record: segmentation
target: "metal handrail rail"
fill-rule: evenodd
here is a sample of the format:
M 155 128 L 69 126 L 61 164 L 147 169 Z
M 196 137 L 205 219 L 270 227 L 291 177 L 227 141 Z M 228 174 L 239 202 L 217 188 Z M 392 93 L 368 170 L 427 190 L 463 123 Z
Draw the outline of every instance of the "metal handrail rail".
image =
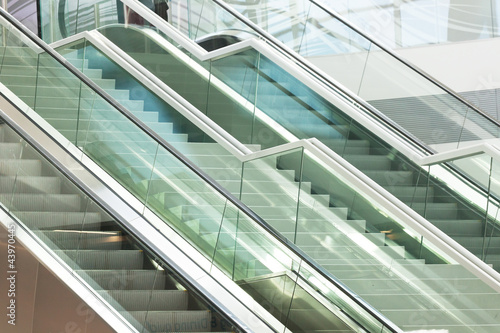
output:
M 112 106 L 123 114 L 137 126 L 168 151 L 198 176 L 206 182 L 244 213 L 257 223 L 267 232 L 289 249 L 302 260 L 306 262 L 318 272 L 322 276 L 339 289 L 349 298 L 377 320 L 382 323 L 392 332 L 402 332 L 399 328 L 361 299 L 322 267 L 315 262 L 306 254 L 277 231 L 234 196 L 185 157 L 176 149 L 165 140 L 160 137 L 130 112 L 126 109 L 90 79 L 84 75 L 68 61 L 47 45 L 40 40 L 35 34 L 27 29 L 20 23 L 10 15 L 0 8 L 0 15 L 29 38 L 33 42 L 51 56 L 74 75 L 87 85 Z

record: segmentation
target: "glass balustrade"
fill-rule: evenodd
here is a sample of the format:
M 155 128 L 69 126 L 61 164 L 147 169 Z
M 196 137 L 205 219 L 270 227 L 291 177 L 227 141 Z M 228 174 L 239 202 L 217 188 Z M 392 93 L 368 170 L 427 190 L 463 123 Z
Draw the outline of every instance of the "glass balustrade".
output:
M 101 29 L 102 33 L 156 76 L 212 119 L 242 143 L 259 145 L 261 149 L 273 147 L 296 138 L 316 137 L 337 153 L 430 221 L 439 225 L 443 220 L 451 223 L 461 220 L 478 219 L 484 223 L 484 216 L 480 206 L 469 204 L 468 192 L 452 192 L 448 184 L 441 181 L 433 175 L 433 171 L 419 166 L 355 121 L 334 105 L 319 95 L 264 56 L 252 49 L 230 56 L 203 63 L 183 53 L 178 53 L 178 49 L 164 42 L 160 48 L 157 37 L 140 29 L 114 26 Z M 470 132 L 434 132 L 431 139 L 443 145 L 454 146 L 448 141 L 467 137 L 472 140 L 479 130 L 472 120 Z M 481 189 L 466 180 L 460 180 L 464 185 L 481 195 Z M 474 113 L 464 109 L 464 116 L 474 119 Z M 482 126 L 481 131 L 492 132 L 498 129 Z M 443 164 L 441 169 L 453 173 L 452 169 Z M 192 81 L 199 89 L 190 89 Z M 312 183 L 312 189 L 322 184 Z M 464 120 L 458 118 L 457 123 Z
M 347 116 L 331 110 L 339 110 L 313 92 L 309 98 L 300 97 L 300 91 L 305 92 L 309 91 L 300 82 L 266 59 L 264 55 L 246 56 L 245 62 L 251 70 L 235 70 L 246 74 L 241 78 L 221 79 L 222 75 L 215 76 L 210 73 L 234 73 L 230 68 L 240 61 L 233 61 L 228 57 L 204 63 L 199 62 L 188 54 L 184 57 L 181 53 L 163 44 L 155 46 L 156 37 L 143 27 L 128 27 L 127 34 L 129 38 L 125 44 L 123 29 L 118 26 L 102 28 L 103 33 L 114 42 L 129 52 L 131 56 L 147 67 L 147 57 L 151 60 L 156 52 L 162 60 L 154 64 L 166 67 L 169 61 L 189 63 L 193 69 L 189 69 L 191 78 L 197 78 L 204 86 L 208 80 L 207 99 L 214 103 L 221 102 L 222 90 L 227 97 L 222 97 L 222 105 L 232 102 L 235 106 L 229 110 L 241 110 L 253 121 L 237 122 L 239 114 L 228 112 L 237 124 L 250 126 L 246 133 L 247 144 L 260 144 L 264 147 L 271 147 L 276 144 L 274 140 L 286 141 L 287 132 L 291 132 L 300 137 L 297 133 L 309 131 L 323 132 L 316 119 L 327 125 L 325 131 L 328 145 L 338 151 L 355 164 L 367 164 L 367 173 L 385 187 L 405 198 L 410 198 L 413 207 L 427 218 L 436 220 L 445 219 L 451 220 L 458 219 L 462 211 L 468 212 L 466 198 L 450 195 L 445 185 L 433 175 L 429 176 L 423 168 L 416 166 L 400 155 L 396 149 L 385 144 Z M 447 276 L 459 276 L 468 281 L 454 281 L 451 286 L 457 296 L 472 277 L 460 270 L 459 266 L 445 259 L 442 254 L 437 255 L 427 241 L 407 228 L 402 228 L 381 213 L 369 201 L 357 199 L 358 191 L 353 191 L 357 195 L 350 198 L 353 203 L 350 210 L 344 209 L 347 220 L 368 220 L 365 230 L 378 236 L 362 236 L 371 240 L 366 244 L 356 239 L 356 244 L 362 243 L 364 248 L 377 252 L 371 243 L 380 241 L 380 235 L 384 236 L 381 244 L 384 248 L 382 257 L 386 257 L 385 251 L 390 252 L 388 259 L 392 264 L 403 258 L 402 268 L 398 266 L 398 271 L 402 280 L 415 273 L 415 265 L 423 263 L 422 259 L 428 260 L 431 268 L 423 279 L 433 280 L 431 285 Z M 484 312 L 477 316 L 467 311 L 459 314 L 457 311 L 439 310 L 437 317 L 441 318 L 440 323 L 436 319 L 436 313 L 431 314 L 406 307 L 402 312 L 395 304 L 401 303 L 381 304 L 376 302 L 381 299 L 383 287 L 377 295 L 363 295 L 385 313 L 390 314 L 395 322 L 405 328 L 422 328 L 417 325 L 411 326 L 408 322 L 423 321 L 437 329 L 444 327 L 466 327 L 481 322 L 485 327 L 494 321 L 490 316 L 494 312 Z M 346 260 L 322 264 L 331 266 L 337 276 L 353 276 L 352 266 L 359 264 L 362 269 L 355 268 L 358 274 L 368 280 L 373 280 L 373 276 L 363 270 L 373 270 L 371 258 L 367 261 L 350 260 L 344 267 Z M 433 290 L 425 298 L 405 304 L 422 304 L 434 300 L 442 310 L 454 306 L 452 299 L 445 295 L 448 288 L 440 285 L 438 292 L 432 287 L 415 283 L 417 290 Z M 330 191 L 340 186 L 327 186 L 322 182 L 316 167 L 316 172 L 311 173 L 311 189 L 314 194 L 326 194 L 322 191 L 325 187 Z M 300 195 L 290 207 L 296 207 L 294 214 L 297 231 L 292 234 L 296 241 L 301 236 L 298 231 L 301 211 L 308 211 L 299 204 Z M 224 117 L 220 116 L 222 107 L 202 106 L 201 111 L 223 122 Z M 326 193 L 329 197 L 327 207 L 328 212 L 335 207 L 336 202 L 342 208 L 346 208 L 343 195 L 334 200 L 336 194 Z M 298 115 L 287 111 L 298 105 L 314 116 L 305 121 Z M 467 303 L 476 305 L 478 301 L 470 294 L 460 301 L 460 306 Z M 252 70 L 255 74 L 254 92 L 241 92 L 241 87 L 252 87 Z M 256 130 L 255 123 L 256 118 L 268 126 L 264 132 Z M 281 103 L 272 98 L 267 99 L 262 95 L 269 92 L 273 96 L 286 96 Z M 328 235 L 322 243 L 335 243 L 335 235 Z M 404 247 L 404 256 L 396 259 L 390 255 L 401 254 L 397 246 Z M 240 135 L 230 122 L 225 128 L 236 135 Z M 237 95 L 242 95 L 256 101 L 251 104 Z M 188 96 L 186 89 L 176 89 L 182 96 Z M 280 127 L 274 124 L 292 128 L 289 131 L 280 131 Z M 166 83 L 178 84 L 172 75 Z M 345 254 L 353 251 L 340 248 L 338 252 Z M 445 190 L 438 189 L 434 195 L 434 183 L 437 187 L 444 186 Z M 235 86 L 240 88 L 239 94 L 234 94 L 233 90 Z M 380 157 L 366 159 L 371 153 Z M 242 192 L 241 197 L 252 198 L 246 193 Z M 450 272 L 455 269 L 461 272 L 456 275 Z M 269 128 L 273 129 L 270 135 L 265 135 Z M 278 281 L 287 281 L 283 275 Z M 178 80 L 185 75 L 175 75 Z M 384 266 L 374 266 L 384 271 Z M 348 281 L 358 289 L 355 282 Z M 251 79 L 243 84 L 247 76 Z M 468 109 L 463 114 L 469 116 Z M 389 170 L 385 170 L 383 165 L 388 166 Z M 293 174 L 296 178 L 296 173 L 292 167 Z M 410 280 L 419 280 L 418 276 Z M 217 69 L 218 61 L 222 64 Z M 427 200 L 432 197 L 432 204 Z M 281 84 L 286 81 L 287 87 Z M 245 167 L 242 172 L 245 178 Z M 291 160 L 285 157 L 281 160 Z M 134 34 L 138 37 L 134 41 Z M 197 101 L 193 98 L 193 105 Z
M 432 221 L 444 220 L 450 223 L 464 218 L 463 214 L 481 214 L 480 210 L 472 211 L 465 198 L 448 193 L 447 184 L 430 173 L 428 168 L 417 166 L 357 123 L 339 112 L 332 112 L 333 106 L 261 55 L 255 55 L 255 51 L 248 51 L 208 63 L 200 63 L 163 43 L 161 48 L 153 43 L 156 37 L 137 28 L 128 28 L 124 34 L 122 26 L 102 28 L 103 33 L 144 66 L 152 71 L 166 83 L 212 118 L 217 120 L 228 131 L 247 144 L 260 143 L 263 148 L 273 147 L 285 141 L 287 134 L 274 124 L 286 124 L 287 129 L 298 137 L 307 136 L 302 133 L 313 133 L 353 164 L 366 169 L 366 173 L 390 191 L 395 193 L 417 211 Z M 446 259 L 421 236 L 401 222 L 397 223 L 361 195 L 359 190 L 348 190 L 349 186 L 335 180 L 336 172 L 310 158 L 306 158 L 299 149 L 244 163 L 242 170 L 241 199 L 271 225 L 337 276 L 342 278 L 355 291 L 359 290 L 358 281 L 349 281 L 353 270 L 367 281 L 375 279 L 377 271 L 365 272 L 373 268 L 372 264 L 386 260 L 384 265 L 374 267 L 397 267 L 399 279 L 404 280 L 409 273 L 417 281 L 421 273 L 414 273 L 415 265 L 428 264 L 432 271 L 441 269 L 444 265 L 458 271 L 459 276 L 471 278 L 464 269 Z M 405 328 L 412 316 L 427 321 L 437 315 L 385 309 L 395 322 Z M 431 290 L 432 296 L 414 301 L 415 292 L 409 292 L 408 304 L 427 302 L 447 290 L 442 285 L 437 289 L 424 283 L 416 287 L 419 292 Z M 454 315 L 446 323 L 460 327 L 469 325 L 476 320 L 482 322 L 486 319 L 463 319 Z M 200 90 L 208 104 L 202 103 L 189 88 L 188 82 L 194 82 L 209 89 Z M 63 53 L 76 49 L 96 49 L 87 42 L 82 41 L 58 50 Z M 424 279 L 444 279 L 449 270 L 443 268 L 444 272 L 428 272 Z M 377 309 L 384 309 L 384 305 L 379 303 L 383 294 L 367 295 Z M 437 306 L 442 309 L 451 307 L 448 299 L 437 297 Z M 363 230 L 363 241 L 354 236 L 347 241 L 343 239 L 350 232 L 356 233 Z M 378 253 L 377 246 L 383 246 L 380 256 L 366 258 L 364 252 Z M 331 226 L 332 221 L 344 221 L 346 229 Z M 266 126 L 260 129 L 254 125 L 259 117 Z M 309 103 L 300 103 L 290 95 L 301 97 Z M 291 106 L 306 109 L 293 114 Z M 463 285 L 464 281 L 455 282 L 451 288 L 459 293 L 454 284 Z M 284 96 L 280 103 L 276 102 L 274 96 Z M 272 276 L 282 283 L 288 278 Z M 360 249 L 351 248 L 355 244 L 362 244 Z M 204 165 L 204 170 L 210 174 L 210 167 Z M 437 322 L 432 327 L 436 329 L 440 327 Z M 212 153 L 212 160 L 219 158 Z M 127 43 L 121 36 L 127 35 Z M 438 316 L 446 317 L 443 311 Z
M 36 238 L 78 278 L 85 283 L 102 302 L 91 300 L 96 306 L 109 308 L 129 324 L 132 330 L 143 332 L 155 332 L 180 330 L 188 332 L 211 331 L 240 332 L 239 328 L 210 301 L 205 299 L 168 265 L 167 258 L 161 259 L 101 207 L 101 205 L 86 194 L 14 131 L 2 120 L 0 127 L 0 205 L 7 212 Z M 19 275 L 24 272 L 19 268 Z
M 424 304 L 441 309 L 449 309 L 453 302 L 447 293 L 450 289 L 460 307 L 464 304 L 478 304 L 473 295 L 462 295 L 463 290 L 474 280 L 469 273 L 437 249 L 423 236 L 367 199 L 362 190 L 341 177 L 331 167 L 320 162 L 301 148 L 296 148 L 259 158 L 245 160 L 242 165 L 226 157 L 217 149 L 212 150 L 206 145 L 206 154 L 210 154 L 210 164 L 192 152 L 191 158 L 216 180 L 230 178 L 227 174 L 221 178 L 220 171 L 228 164 L 228 174 L 235 170 L 240 170 L 235 177 L 242 177 L 241 184 L 234 188 L 233 193 L 240 196 L 241 200 L 273 227 L 348 286 L 370 300 L 371 304 L 392 316 L 400 327 L 412 327 L 401 316 L 415 310 L 416 304 Z M 412 207 L 425 211 L 430 189 L 439 183 L 429 176 L 429 169 L 417 167 L 399 157 L 397 151 L 386 147 L 374 138 L 366 136 L 367 140 L 342 140 L 340 135 L 361 135 L 363 129 L 354 123 L 350 125 L 338 126 L 332 140 L 339 144 L 339 151 L 352 159 L 352 163 L 369 164 L 374 172 L 388 164 L 400 160 L 405 163 L 396 173 L 379 172 L 378 178 L 389 188 L 401 192 Z M 246 268 L 242 270 L 238 260 L 230 259 L 223 266 L 234 274 L 250 294 L 258 299 L 267 293 L 269 284 L 279 285 L 286 289 L 293 276 L 263 269 L 261 278 L 253 277 L 255 266 L 250 264 L 251 272 Z M 430 321 L 438 313 L 443 322 L 458 327 L 466 327 L 477 321 L 483 323 L 492 321 L 466 313 L 449 315 L 440 310 L 434 313 L 413 312 L 412 319 L 419 321 Z M 221 234 L 215 244 L 215 257 L 231 251 L 222 251 L 218 248 L 231 243 L 237 253 L 247 252 L 232 239 L 226 240 L 226 234 Z M 80 41 L 58 50 L 64 54 L 77 50 L 82 53 L 97 51 L 89 42 Z M 360 288 L 360 284 L 369 281 L 387 281 L 388 277 L 396 285 L 388 292 L 380 285 L 372 292 Z M 226 84 L 244 93 L 264 83 L 240 82 L 230 75 Z M 403 312 L 385 308 L 384 300 L 388 297 L 410 305 Z M 367 152 L 372 148 L 380 154 L 379 158 L 367 159 Z M 222 222 L 229 230 L 236 230 L 233 218 Z M 459 278 L 443 285 L 441 281 L 447 281 L 449 274 L 458 274 Z M 273 304 L 289 304 L 289 299 L 274 298 Z M 408 186 L 408 179 L 414 175 L 418 180 L 415 186 Z M 254 118 L 260 111 L 256 107 L 254 111 L 245 110 Z M 290 123 L 306 122 L 304 118 L 296 117 Z M 217 92 L 217 98 L 207 98 L 218 103 L 222 94 Z M 240 223 L 249 236 L 253 231 Z M 293 82 L 289 86 L 299 91 L 300 87 Z M 102 66 L 116 70 L 117 64 Z M 258 244 L 267 244 L 265 240 L 255 239 Z M 435 321 L 430 327 L 436 329 L 440 327 Z M 140 60 L 147 57 L 136 54 L 135 58 Z M 210 110 L 218 108 L 210 105 L 204 109 Z M 242 123 L 251 128 L 252 121 Z M 275 312 L 279 318 L 284 313 L 280 311 Z M 291 311 L 291 307 L 285 307 L 283 311 Z M 225 89 L 226 94 L 231 95 L 231 91 Z M 221 70 L 217 78 L 223 77 Z M 226 63 L 230 63 L 231 59 L 225 59 Z M 250 87 L 247 91 L 241 87 Z
M 378 319 L 376 311 L 369 307 L 363 308 L 355 296 L 350 294 L 334 297 L 343 286 L 329 274 L 313 264 L 309 265 L 303 254 L 287 246 L 288 242 L 275 236 L 267 230 L 268 226 L 254 217 L 249 216 L 250 211 L 225 193 L 218 190 L 177 155 L 170 146 L 153 138 L 134 122 L 130 120 L 134 115 L 127 116 L 105 99 L 104 95 L 82 81 L 48 53 L 39 52 L 40 48 L 2 18 L 5 43 L 1 61 L 0 80 L 5 86 L 15 92 L 22 101 L 73 143 L 141 201 L 146 209 L 152 211 L 201 252 L 212 264 L 211 273 L 216 274 L 220 270 L 236 282 L 259 302 L 264 302 L 271 294 L 268 290 L 269 284 L 273 289 L 273 297 L 281 296 L 290 300 L 288 311 L 276 310 L 276 317 L 287 327 L 293 327 L 296 333 L 306 330 L 300 318 L 309 319 L 319 312 L 326 320 L 316 321 L 317 327 L 333 327 L 348 331 L 357 331 L 362 327 L 369 331 L 394 330 Z M 286 282 L 286 289 L 273 283 L 265 283 L 266 278 L 281 276 Z M 319 293 L 316 281 L 323 283 L 324 292 Z M 101 84 L 111 84 L 104 79 L 95 79 Z M 308 298 L 307 304 L 301 304 L 303 298 Z M 89 69 L 86 75 L 93 75 Z M 129 106 L 136 104 L 129 100 Z

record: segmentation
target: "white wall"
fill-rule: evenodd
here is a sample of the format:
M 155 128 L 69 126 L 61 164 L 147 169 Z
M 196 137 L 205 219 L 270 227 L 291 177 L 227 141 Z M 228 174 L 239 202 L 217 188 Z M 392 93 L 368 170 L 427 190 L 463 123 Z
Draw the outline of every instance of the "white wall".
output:
M 500 88 L 500 38 L 489 39 L 436 45 L 430 45 L 396 50 L 400 55 L 424 70 L 457 92 L 484 90 Z
M 483 40 L 453 43 L 401 49 L 395 51 L 401 56 L 457 92 L 483 90 L 500 88 L 500 38 Z M 309 57 L 310 61 L 348 88 L 366 100 L 377 100 L 391 98 L 438 94 L 442 92 L 431 85 L 425 80 L 381 51 L 371 51 L 341 55 Z

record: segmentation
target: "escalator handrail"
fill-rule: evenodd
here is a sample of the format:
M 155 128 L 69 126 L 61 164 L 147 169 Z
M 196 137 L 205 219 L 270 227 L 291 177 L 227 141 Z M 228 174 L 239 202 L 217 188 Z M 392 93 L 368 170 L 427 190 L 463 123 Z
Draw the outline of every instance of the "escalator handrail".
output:
M 431 154 L 435 154 L 435 151 L 398 124 L 339 83 L 335 81 L 328 75 L 292 50 L 266 31 L 241 14 L 222 0 L 212 0 L 231 14 L 262 36 L 274 46 L 289 56 L 334 88 L 338 89 L 352 100 L 367 109 L 376 117 L 398 132 L 402 134 L 421 149 Z M 387 53 L 439 87 L 464 104 L 469 108 L 480 114 L 484 118 L 498 127 L 500 127 L 500 122 L 495 119 L 468 101 L 448 87 L 401 57 L 368 34 L 362 33 L 360 29 L 356 27 L 351 23 L 318 4 L 313 0 L 309 0 L 332 16 L 339 20 Z
M 124 115 L 159 144 L 168 151 L 192 171 L 233 204 L 240 210 L 263 228 L 267 232 L 300 259 L 307 263 L 317 272 L 330 283 L 343 292 L 346 296 L 370 315 L 385 326 L 391 332 L 402 332 L 399 328 L 350 290 L 341 282 L 335 278 L 322 267 L 315 262 L 294 244 L 287 239 L 245 205 L 238 199 L 200 169 L 185 157 L 176 149 L 165 140 L 160 137 L 96 84 L 90 79 L 84 75 L 75 67 L 49 46 L 38 38 L 35 34 L 27 29 L 7 12 L 0 8 L 0 15 L 30 39 L 34 43 L 68 70 L 112 106 Z
M 319 7 L 324 11 L 344 24 L 365 38 L 385 52 L 387 53 L 411 69 L 454 97 L 489 121 L 493 123 L 498 127 L 500 127 L 500 122 L 476 106 L 439 80 L 402 57 L 374 37 L 363 31 L 354 24 L 350 22 L 331 9 L 326 7 L 324 4 L 320 4 L 317 0 L 308 0 Z

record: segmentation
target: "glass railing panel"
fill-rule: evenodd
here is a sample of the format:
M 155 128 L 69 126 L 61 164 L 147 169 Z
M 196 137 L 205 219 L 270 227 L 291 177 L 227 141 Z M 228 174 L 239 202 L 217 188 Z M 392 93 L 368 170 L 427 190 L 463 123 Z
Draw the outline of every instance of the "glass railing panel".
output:
M 83 279 L 94 291 L 140 332 L 175 331 L 210 331 L 211 322 L 218 330 L 234 332 L 235 328 L 227 318 L 196 294 L 194 290 L 186 289 L 184 280 L 170 269 L 168 265 L 151 252 L 112 217 L 18 135 L 5 124 L 0 126 L 2 135 L 0 157 L 3 166 L 1 171 L 0 194 L 2 205 L 21 222 L 77 275 Z M 172 311 L 178 312 L 173 317 Z
M 123 23 L 123 7 L 119 1 L 96 0 L 75 1 L 67 0 L 41 0 L 38 7 L 40 14 L 40 26 L 41 38 L 48 43 L 54 42 L 59 40 L 84 31 L 94 29 L 104 25 L 115 23 L 119 21 Z
M 214 142 L 211 138 L 198 128 L 190 121 L 162 99 L 150 90 L 141 82 L 97 49 L 88 40 L 80 40 L 70 45 L 64 46 L 57 49 L 66 59 L 80 65 L 78 68 L 82 73 L 94 75 L 95 71 L 101 71 L 100 77 L 93 77 L 94 82 L 118 101 L 124 104 L 134 105 L 132 101 L 144 102 L 143 108 L 127 106 L 139 119 L 143 119 L 149 125 L 154 122 L 150 116 L 157 115 L 158 126 L 154 128 L 158 134 L 173 144 L 177 142 L 175 134 L 180 133 L 188 134 L 189 141 L 200 142 Z M 153 62 L 149 62 L 149 70 L 160 75 L 162 66 L 161 64 L 153 65 Z M 207 97 L 201 91 L 200 100 Z
M 149 68 L 153 65 L 160 66 L 160 70 L 154 70 L 155 75 L 199 110 L 203 112 L 216 121 L 226 130 L 242 143 L 256 143 L 254 137 L 259 136 L 272 141 L 274 145 L 284 143 L 282 139 L 269 137 L 269 133 L 274 132 L 261 120 L 254 118 L 255 83 L 254 79 L 256 75 L 252 68 L 257 60 L 255 52 L 244 52 L 242 56 L 248 63 L 248 68 L 231 73 L 235 61 L 240 59 L 239 55 L 223 59 L 217 71 L 224 74 L 220 80 L 217 76 L 213 81 L 210 72 L 213 62 L 202 62 L 187 58 L 189 55 L 180 55 L 175 49 L 160 48 L 156 54 L 152 54 L 149 49 L 144 49 L 145 42 L 154 44 L 153 40 L 140 32 L 130 29 L 126 29 L 127 39 L 123 38 L 124 34 L 123 27 L 100 29 L 104 35 L 130 55 L 144 67 Z M 242 99 L 240 95 L 247 97 L 251 100 Z M 134 39 L 138 41 L 136 46 Z
M 349 132 L 350 119 L 340 113 L 338 108 L 325 100 L 298 80 L 264 56 L 260 55 L 258 71 L 258 81 L 256 105 L 257 109 L 263 112 L 298 138 L 319 137 L 327 143 L 333 145 L 342 150 Z M 264 148 L 270 146 L 265 144 Z
M 390 1 L 362 3 L 358 4 L 346 0 L 342 1 L 322 0 L 321 3 L 326 5 L 345 17 L 365 31 L 369 31 L 375 37 L 392 47 L 408 47 L 420 45 L 463 41 L 497 37 L 500 22 L 498 18 L 498 1 L 451 1 L 441 2 L 427 1 L 396 3 Z
M 480 301 L 475 295 L 465 294 L 456 288 L 455 283 L 447 280 L 447 274 L 462 277 L 470 277 L 470 273 L 461 266 L 447 258 L 424 237 L 388 211 L 382 210 L 365 196 L 362 189 L 356 187 L 341 175 L 337 173 L 337 177 L 332 177 L 328 167 L 317 162 L 306 153 L 304 158 L 303 181 L 328 174 L 328 183 L 312 182 L 336 188 L 335 194 L 329 196 L 329 209 L 314 208 L 318 215 L 335 214 L 336 218 L 325 219 L 322 225 L 317 224 L 313 232 L 307 227 L 297 235 L 297 243 L 310 255 L 339 278 L 346 285 L 361 294 L 364 299 L 396 322 L 403 329 L 417 329 L 421 324 L 411 325 L 415 316 L 427 320 L 427 328 L 438 329 L 441 325 L 471 327 L 477 323 L 486 327 L 494 320 L 492 314 L 472 311 Z M 390 275 L 390 280 L 395 283 L 390 291 L 381 287 L 376 281 L 381 279 L 380 273 Z M 370 281 L 379 286 L 369 290 L 360 290 L 359 279 Z M 427 304 L 436 311 L 425 312 L 419 310 L 419 304 Z M 450 294 L 457 299 L 456 304 L 450 299 Z M 314 193 L 321 193 L 320 189 L 313 189 Z M 395 281 L 411 281 L 411 283 L 400 283 Z M 436 281 L 440 283 L 439 287 L 434 286 Z M 309 208 L 306 203 L 300 207 Z
M 266 304 L 266 308 L 289 329 L 295 332 L 308 332 L 312 329 L 322 330 L 324 328 L 349 332 L 356 331 L 357 324 L 361 322 L 366 329 L 372 324 L 369 319 L 359 316 L 361 320 L 357 323 L 338 310 L 341 303 L 337 302 L 338 298 L 328 294 L 337 289 L 313 269 L 305 265 L 303 261 L 285 248 L 275 239 L 268 237 L 260 227 L 256 225 L 229 201 L 225 209 L 220 231 L 216 239 L 217 246 L 214 255 L 215 262 L 223 263 L 226 273 L 261 304 Z M 321 291 L 329 299 L 325 304 L 315 295 L 321 286 Z M 357 308 L 357 304 L 351 303 L 350 307 Z M 310 284 L 305 282 L 306 277 Z M 315 314 L 312 318 L 310 312 Z M 379 327 L 384 327 L 378 323 Z M 321 281 L 325 282 L 324 286 Z
M 354 306 L 352 300 L 337 293 L 337 288 L 328 283 L 323 276 L 317 274 L 313 268 L 305 262 L 302 262 L 299 271 L 300 278 L 304 283 L 299 291 L 305 290 L 309 287 L 313 287 L 328 298 L 332 302 L 329 304 L 323 304 L 319 305 L 321 307 L 332 309 L 331 306 L 337 307 L 337 311 L 333 310 L 336 315 L 347 323 L 356 322 L 363 322 L 368 331 L 377 332 L 383 332 L 383 329 L 387 329 L 386 327 L 366 316 L 366 314 L 360 312 L 356 313 L 341 313 L 341 309 L 345 306 L 350 307 Z M 309 297 L 305 296 L 304 293 L 296 293 L 294 295 L 294 299 L 295 303 L 306 301 L 311 306 L 317 307 L 319 304 L 314 304 Z M 297 306 L 292 301 L 292 307 Z M 336 320 L 333 318 L 329 320 Z
M 464 117 L 469 110 L 469 106 L 449 92 L 444 90 L 437 84 L 386 51 L 373 44 L 362 35 L 346 24 L 331 16 L 321 7 L 309 1 L 302 1 L 293 6 L 299 8 L 306 7 L 311 9 L 283 11 L 281 7 L 286 7 L 290 4 L 286 1 L 275 2 L 265 1 L 262 5 L 268 11 L 255 11 L 251 4 L 245 3 L 230 4 L 254 21 L 272 35 L 286 44 L 300 40 L 301 44 L 297 46 L 292 46 L 300 55 L 307 56 L 310 61 L 343 85 L 347 87 L 423 142 L 430 145 L 439 144 L 445 135 L 448 142 L 455 142 L 462 131 L 468 132 L 469 128 L 462 130 Z M 274 31 L 274 25 L 280 26 L 280 16 L 288 17 L 288 34 Z M 439 140 L 429 140 L 428 130 L 439 133 L 444 128 L 449 128 L 448 135 L 434 134 Z M 479 115 L 470 118 L 479 126 L 490 121 Z M 476 133 L 479 138 L 490 138 L 490 133 Z M 299 31 L 300 38 L 292 37 L 294 30 Z M 268 25 L 261 25 L 267 19 L 274 24 Z M 477 113 L 477 109 L 470 112 Z
M 164 219 L 175 225 L 179 230 L 208 256 L 211 257 L 216 245 L 213 236 L 219 232 L 227 199 L 217 192 L 197 175 L 188 169 L 170 153 L 164 149 L 160 149 L 157 155 L 152 172 L 146 206 Z
M 498 159 L 484 153 L 479 155 L 453 160 L 450 164 L 455 169 L 467 173 L 477 185 L 478 190 L 469 189 L 460 187 L 460 183 L 454 182 L 453 178 L 447 178 L 443 175 L 442 183 L 451 183 L 450 186 L 457 192 L 465 192 L 464 198 L 469 200 L 456 201 L 464 208 L 456 211 L 461 219 L 457 219 L 456 223 L 445 223 L 446 221 L 438 220 L 434 223 L 467 248 L 478 257 L 498 270 L 500 266 L 498 260 L 498 244 L 499 228 L 498 224 L 499 196 L 499 189 L 497 180 L 498 172 Z M 435 191 L 440 190 L 435 184 L 431 184 Z M 439 169 L 440 165 L 430 167 Z M 477 211 L 478 213 L 472 215 L 471 211 Z M 449 193 L 444 192 L 449 196 Z
M 207 110 L 206 114 L 220 126 L 235 137 L 239 141 L 243 143 L 254 143 L 253 136 L 258 135 L 262 130 L 264 124 L 255 118 L 255 103 L 257 84 L 257 75 L 254 70 L 258 60 L 258 53 L 252 50 L 240 54 L 236 56 L 224 58 L 216 62 L 210 62 L 210 89 L 206 108 Z M 238 66 L 242 61 L 247 65 L 243 67 Z M 230 89 L 223 89 L 225 85 Z
M 173 146 L 196 164 L 203 167 L 206 172 L 223 186 L 238 197 L 240 192 L 241 162 L 229 152 L 220 144 L 215 142 L 212 138 L 156 94 L 147 88 L 137 79 L 99 51 L 90 42 L 82 40 L 58 49 L 69 61 L 85 63 L 85 67 L 80 70 L 84 73 L 100 70 L 103 78 L 114 78 L 111 87 L 109 79 L 94 78 L 93 81 L 121 103 L 126 106 L 137 118 L 162 138 Z M 243 133 L 250 133 L 253 126 L 242 125 L 240 129 L 234 129 Z M 210 106 L 214 112 L 218 110 L 222 112 L 219 104 L 214 103 L 218 108 Z M 255 120 L 254 129 L 258 126 L 259 122 Z M 85 136 L 84 131 L 80 131 L 80 136 Z M 134 103 L 144 103 L 138 107 Z M 230 120 L 232 115 L 225 114 Z M 259 137 L 265 134 L 259 132 Z
M 241 192 L 241 200 L 247 204 L 255 212 L 283 235 L 293 242 L 295 241 L 295 236 L 297 228 L 297 210 L 301 185 L 300 181 L 302 164 L 302 148 L 297 148 L 261 158 L 244 162 L 243 166 Z
M 402 63 L 395 62 L 392 56 L 373 46 L 367 61 L 361 86 L 359 92 L 359 96 L 368 102 L 398 124 L 425 143 L 440 150 L 438 145 L 448 143 L 456 143 L 460 141 L 466 116 L 469 110 L 468 106 L 431 83 L 415 72 L 411 71 Z M 447 133 L 442 133 L 445 127 Z
M 384 244 L 386 251 L 394 256 L 394 261 L 398 256 L 398 251 L 404 248 L 404 258 L 411 259 L 425 259 L 425 263 L 442 263 L 447 262 L 438 254 L 442 251 L 422 247 L 422 237 L 402 223 L 389 216 L 347 182 L 343 181 L 341 177 L 332 177 L 333 170 L 306 154 L 303 163 L 303 180 L 313 183 L 311 191 L 322 196 L 317 196 L 317 200 L 312 202 L 303 201 L 299 207 L 299 216 L 301 216 L 300 211 L 303 210 L 304 217 L 300 224 L 305 225 L 314 224 L 314 215 L 310 212 L 316 212 L 316 218 L 321 217 L 325 220 L 322 224 L 317 222 L 314 232 L 309 231 L 307 227 L 302 229 L 303 237 L 308 238 L 316 238 L 321 243 L 328 243 L 330 238 L 341 240 L 343 232 L 352 235 L 358 233 L 365 234 L 367 239 L 379 244 Z M 344 240 L 345 244 L 349 244 L 356 238 L 352 236 L 351 240 Z M 309 219 L 305 218 L 308 214 Z
M 464 147 L 464 146 L 480 142 L 480 140 L 497 139 L 500 134 L 500 128 L 497 124 L 493 123 L 487 119 L 470 108 L 469 107 L 465 118 L 461 135 L 460 140 L 459 147 Z
M 185 64 L 180 61 L 175 55 L 156 44 L 146 35 L 133 27 L 128 28 L 120 27 L 114 27 L 104 28 L 99 31 L 147 69 L 151 69 L 155 75 L 168 85 L 170 86 L 198 109 L 206 113 L 206 102 L 208 97 L 209 85 L 208 77 L 205 77 L 195 71 L 188 71 L 184 70 Z M 195 60 L 191 60 L 192 64 L 196 64 Z
M 37 53 L 27 48 L 25 42 L 17 36 L 13 36 L 11 31 L 4 27 L 0 30 L 1 38 L 1 60 L 0 77 L 4 85 L 9 85 L 16 94 L 30 107 L 34 107 L 34 100 L 36 85 L 36 77 L 38 57 Z M 0 22 L 5 25 L 8 24 L 1 18 Z
M 242 31 L 249 30 L 245 24 L 235 18 L 229 13 L 213 3 L 208 1 L 196 0 L 190 0 L 186 2 L 172 2 L 169 9 L 172 13 L 172 20 L 171 24 L 176 27 L 181 31 L 187 34 L 191 39 L 196 40 L 207 35 L 227 30 L 237 30 Z
M 299 47 L 294 48 L 297 52 L 305 57 L 311 57 L 329 55 L 334 55 L 363 53 L 370 49 L 371 42 L 338 20 L 333 20 L 330 14 L 308 1 L 301 1 L 303 6 L 308 3 L 308 11 L 298 15 L 300 24 L 305 24 L 305 28 L 301 30 L 301 38 Z M 276 34 L 270 33 L 274 36 Z

